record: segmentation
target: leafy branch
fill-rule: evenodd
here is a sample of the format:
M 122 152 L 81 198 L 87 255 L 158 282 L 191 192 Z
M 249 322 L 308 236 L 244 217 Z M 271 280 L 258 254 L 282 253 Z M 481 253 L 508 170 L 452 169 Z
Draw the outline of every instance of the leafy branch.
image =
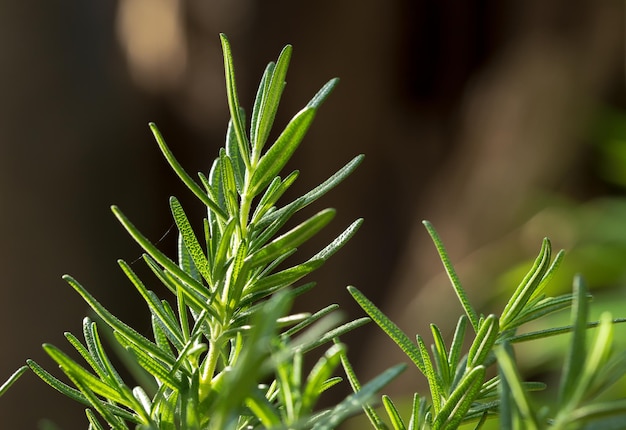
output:
M 604 314 L 599 322 L 588 322 L 588 303 L 591 298 L 580 276 L 574 280 L 574 293 L 549 298 L 543 292 L 563 259 L 564 253 L 560 250 L 553 259 L 550 241 L 545 238 L 533 265 L 510 297 L 499 317 L 495 315 L 480 315 L 472 305 L 451 263 L 441 239 L 432 225 L 425 220 L 424 224 L 433 241 L 456 294 L 465 312 L 459 317 L 451 344 L 447 347 L 439 328 L 431 323 L 433 344 L 429 350 L 424 339 L 418 333 L 415 343 L 360 291 L 353 287 L 348 287 L 348 291 L 367 314 L 401 349 L 428 381 L 430 396 L 414 395 L 413 406 L 408 421 L 404 420 L 390 397 L 382 396 L 382 402 L 388 419 L 394 430 L 417 429 L 455 429 L 462 423 L 476 422 L 476 429 L 481 428 L 489 418 L 499 417 L 501 429 L 567 429 L 574 428 L 597 429 L 626 418 L 626 403 L 623 399 L 605 402 L 594 400 L 626 373 L 626 353 L 616 353 L 611 349 L 613 324 L 626 321 Z M 545 384 L 523 381 L 512 352 L 511 344 L 571 332 L 574 336 L 561 381 L 559 399 L 553 410 L 535 407 L 530 397 L 529 392 L 545 389 Z M 517 333 L 519 328 L 530 321 L 572 307 L 572 322 L 570 326 L 549 328 L 521 334 Z M 371 406 L 364 406 L 365 411 L 373 427 L 377 429 L 387 429 L 385 422 Z M 586 347 L 587 329 L 598 327 L 596 338 L 591 348 Z M 463 351 L 468 323 L 474 330 L 469 350 Z M 500 373 L 492 378 L 487 378 L 487 368 L 496 365 Z M 345 360 L 344 365 L 347 374 L 351 374 L 350 364 Z M 352 388 L 358 390 L 358 381 L 352 381 Z
M 84 360 L 83 365 L 55 346 L 46 343 L 43 348 L 59 366 L 70 383 L 60 380 L 31 359 L 26 362 L 32 371 L 53 388 L 87 406 L 89 429 L 104 429 L 103 421 L 112 429 L 168 429 L 332 428 L 358 410 L 372 395 L 402 370 L 402 366 L 392 368 L 334 407 L 323 411 L 315 409 L 320 396 L 342 379 L 333 375 L 344 355 L 346 347 L 334 339 L 370 321 L 366 318 L 342 324 L 333 315 L 337 308 L 334 304 L 316 313 L 289 314 L 293 298 L 310 290 L 314 283 L 297 283 L 318 268 L 355 234 L 363 220 L 355 220 L 342 233 L 312 257 L 294 265 L 286 259 L 296 255 L 297 248 L 321 231 L 334 218 L 335 209 L 324 209 L 288 230 L 284 228 L 294 215 L 338 185 L 359 165 L 363 156 L 357 156 L 319 186 L 287 204 L 278 203 L 298 176 L 297 170 L 282 178 L 278 176 L 302 141 L 317 112 L 339 81 L 332 78 L 289 122 L 273 143 L 267 143 L 283 90 L 292 48 L 286 45 L 276 62 L 268 65 L 261 79 L 248 126 L 238 99 L 231 48 L 227 38 L 221 34 L 230 120 L 224 144 L 207 175 L 198 173 L 199 182 L 192 178 L 176 159 L 156 125 L 149 124 L 160 149 L 171 168 L 208 211 L 202 222 L 202 235 L 198 237 L 179 199 L 170 197 L 170 209 L 178 231 L 178 254 L 175 260 L 164 254 L 114 205 L 111 211 L 143 251 L 143 261 L 171 295 L 166 300 L 154 294 L 126 262 L 120 259 L 119 266 L 151 311 L 152 335 L 147 337 L 120 320 L 69 274 L 63 278 L 84 299 L 99 318 L 97 323 L 86 317 L 83 324 L 84 342 L 67 332 L 66 339 Z M 114 343 L 125 350 L 133 365 L 151 382 L 131 388 L 115 368 L 101 340 L 98 324 L 112 330 Z M 325 345 L 326 349 L 308 373 L 303 365 L 305 353 Z M 2 388 L 2 392 L 26 370 L 24 366 Z

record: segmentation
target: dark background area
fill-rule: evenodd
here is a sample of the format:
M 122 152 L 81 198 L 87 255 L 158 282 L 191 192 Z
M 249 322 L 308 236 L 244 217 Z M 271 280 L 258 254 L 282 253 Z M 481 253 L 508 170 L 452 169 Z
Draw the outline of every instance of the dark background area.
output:
M 600 175 L 593 130 L 605 109 L 618 109 L 624 105 L 624 4 L 619 1 L 467 1 L 401 0 L 289 2 L 178 0 L 123 0 L 116 2 L 0 2 L 0 328 L 0 380 L 31 357 L 49 369 L 55 367 L 39 346 L 46 341 L 69 350 L 62 332 L 80 333 L 87 306 L 59 277 L 66 272 L 77 278 L 112 312 L 135 327 L 148 327 L 148 313 L 114 261 L 119 257 L 131 262 L 142 254 L 108 211 L 116 203 L 147 236 L 171 253 L 175 252 L 167 199 L 171 195 L 194 202 L 161 157 L 146 124 L 155 121 L 180 161 L 190 171 L 207 171 L 223 140 L 228 118 L 218 32 L 225 32 L 231 40 L 242 105 L 249 108 L 266 62 L 274 60 L 286 42 L 295 46 L 276 129 L 280 129 L 330 77 L 340 76 L 342 82 L 324 106 L 290 166 L 302 171 L 291 198 L 320 183 L 359 152 L 367 156 L 355 174 L 311 210 L 336 206 L 339 215 L 322 235 L 329 240 L 358 216 L 367 220 L 356 238 L 314 276 L 319 285 L 298 308 L 314 311 L 336 301 L 350 318 L 362 315 L 345 290 L 346 285 L 358 286 L 409 333 L 425 333 L 431 320 L 449 330 L 459 310 L 450 288 L 442 283 L 440 262 L 420 222 L 429 218 L 440 232 L 474 300 L 492 312 L 494 289 L 489 284 L 499 273 L 538 251 L 542 236 L 555 234 L 555 247 L 573 247 L 580 242 L 562 234 L 563 219 L 539 223 L 537 216 L 555 201 L 588 202 L 601 197 L 621 198 L 624 189 Z M 29 372 L 0 400 L 0 421 L 5 428 L 33 428 L 45 416 L 65 429 L 86 428 L 83 408 L 50 389 Z M 365 380 L 403 358 L 392 344 L 370 326 L 346 340 L 360 376 Z M 415 392 L 418 376 L 408 375 L 392 388 L 398 393 Z M 308 256 L 325 244 L 320 240 L 300 250 Z M 607 282 L 617 284 L 622 272 Z M 197 221 L 203 214 L 196 205 Z

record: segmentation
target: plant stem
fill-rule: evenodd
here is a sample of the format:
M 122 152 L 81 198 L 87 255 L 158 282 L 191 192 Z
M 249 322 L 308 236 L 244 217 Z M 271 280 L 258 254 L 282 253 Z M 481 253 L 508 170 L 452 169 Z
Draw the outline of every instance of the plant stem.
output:
M 209 341 L 209 345 L 207 355 L 203 364 L 199 384 L 199 398 L 201 403 L 208 395 L 211 388 L 211 382 L 216 368 L 219 355 L 223 342 L 219 336 L 217 339 Z

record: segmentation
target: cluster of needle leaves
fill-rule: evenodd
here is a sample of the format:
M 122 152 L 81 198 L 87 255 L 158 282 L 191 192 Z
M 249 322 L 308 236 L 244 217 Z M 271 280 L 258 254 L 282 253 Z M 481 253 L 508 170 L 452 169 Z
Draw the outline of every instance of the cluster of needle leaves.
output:
M 200 173 L 198 183 L 178 163 L 155 124 L 150 125 L 159 147 L 176 174 L 206 208 L 207 216 L 195 230 L 179 200 L 171 196 L 170 209 L 178 231 L 178 256 L 173 261 L 140 232 L 116 206 L 111 211 L 144 251 L 143 260 L 158 282 L 171 293 L 167 300 L 158 297 L 124 260 L 117 263 L 150 309 L 152 333 L 148 338 L 114 316 L 73 277 L 63 277 L 97 314 L 97 322 L 85 317 L 82 340 L 68 332 L 65 337 L 82 359 L 80 363 L 56 346 L 45 344 L 44 349 L 66 375 L 67 384 L 30 359 L 0 389 L 0 396 L 29 368 L 53 388 L 85 405 L 89 429 L 203 430 L 208 429 L 332 429 L 363 408 L 374 428 L 450 430 L 466 424 L 478 429 L 494 422 L 502 429 L 623 429 L 626 418 L 626 399 L 604 400 L 600 396 L 626 373 L 626 352 L 612 350 L 614 323 L 625 321 L 604 313 L 599 322 L 588 322 L 589 295 L 581 277 L 575 279 L 573 293 L 552 298 L 543 291 L 564 257 L 562 251 L 553 256 L 549 239 L 544 240 L 536 260 L 499 315 L 479 315 L 469 301 L 439 237 L 430 223 L 424 222 L 464 311 L 448 345 L 439 327 L 431 325 L 433 343 L 429 349 L 421 335 L 414 342 L 356 288 L 348 287 L 349 293 L 369 316 L 342 324 L 336 314 L 337 304 L 312 313 L 290 314 L 292 300 L 315 286 L 299 281 L 318 268 L 354 235 L 363 220 L 355 221 L 318 253 L 294 265 L 297 248 L 321 231 L 333 218 L 335 210 L 325 209 L 290 228 L 293 216 L 340 183 L 357 167 L 363 157 L 357 156 L 316 188 L 286 204 L 278 203 L 299 175 L 295 170 L 283 178 L 279 175 L 305 135 L 319 107 L 338 83 L 331 79 L 286 126 L 271 145 L 267 145 L 282 94 L 292 49 L 286 45 L 276 62 L 268 64 L 260 83 L 248 125 L 239 102 L 229 41 L 221 35 L 230 118 L 225 143 L 207 175 Z M 402 414 L 388 395 L 381 396 L 385 419 L 372 403 L 373 396 L 404 369 L 404 364 L 392 367 L 361 387 L 339 337 L 372 319 L 402 350 L 428 381 L 429 396 L 415 394 L 407 417 Z M 544 384 L 522 380 L 512 345 L 568 333 L 572 337 L 555 403 L 539 407 L 530 396 L 532 391 L 545 389 Z M 123 380 L 103 346 L 98 323 L 141 374 L 142 385 L 133 387 Z M 316 409 L 320 395 L 343 379 L 334 374 L 341 366 L 354 392 L 332 408 Z M 571 308 L 571 325 L 522 333 L 520 327 L 547 315 Z M 304 365 L 306 353 L 322 346 L 316 362 L 310 368 Z M 594 342 L 586 342 L 590 328 L 595 328 Z
M 342 379 L 334 375 L 345 355 L 345 346 L 336 340 L 339 336 L 369 321 L 365 318 L 341 324 L 333 304 L 315 313 L 289 314 L 293 298 L 313 288 L 313 283 L 296 284 L 323 264 L 351 238 L 363 221 L 357 220 L 314 256 L 291 265 L 298 247 L 319 232 L 334 218 L 335 210 L 324 209 L 291 228 L 287 227 L 293 216 L 337 185 L 355 169 L 363 157 L 356 157 L 320 185 L 286 205 L 277 203 L 299 175 L 295 170 L 283 178 L 278 176 L 304 137 L 319 108 L 338 82 L 331 79 L 289 122 L 272 144 L 266 146 L 283 91 L 292 48 L 286 45 L 276 62 L 268 65 L 262 77 L 248 126 L 238 100 L 230 44 L 222 35 L 228 104 L 231 116 L 224 145 L 207 175 L 199 173 L 199 183 L 190 177 L 174 157 L 154 123 L 150 125 L 161 151 L 177 175 L 206 207 L 207 215 L 195 232 L 179 200 L 172 196 L 169 203 L 179 236 L 177 262 L 169 258 L 144 236 L 117 207 L 112 207 L 113 214 L 145 252 L 142 260 L 171 295 L 165 301 L 148 288 L 127 262 L 120 260 L 118 264 L 151 311 L 152 337 L 146 337 L 115 317 L 73 277 L 63 277 L 97 314 L 100 323 L 84 318 L 82 340 L 68 332 L 66 338 L 85 363 L 79 363 L 57 347 L 47 343 L 43 347 L 72 384 L 64 382 L 30 359 L 27 363 L 30 369 L 53 388 L 87 406 L 89 429 L 142 429 L 161 430 L 287 428 L 325 429 L 334 427 L 358 410 L 365 401 L 402 370 L 394 367 L 373 380 L 368 386 L 331 408 L 316 410 L 319 396 Z M 97 323 L 113 332 L 114 341 L 126 350 L 150 382 L 134 388 L 122 379 L 103 345 Z M 326 348 L 308 372 L 303 365 L 305 353 L 319 347 Z M 7 387 L 26 369 L 22 368 L 6 383 Z
M 351 294 L 363 309 L 403 351 L 428 381 L 430 397 L 414 395 L 408 420 L 404 418 L 390 397 L 383 395 L 382 402 L 388 421 L 395 430 L 431 429 L 435 430 L 454 429 L 465 423 L 477 429 L 498 418 L 498 429 L 622 429 L 626 420 L 626 397 L 615 400 L 599 400 L 599 396 L 626 375 L 626 351 L 614 351 L 612 339 L 615 324 L 626 320 L 614 318 L 608 313 L 603 314 L 599 322 L 588 322 L 588 308 L 591 297 L 581 277 L 575 277 L 573 293 L 549 298 L 543 292 L 565 254 L 560 250 L 553 259 L 550 241 L 546 238 L 533 265 L 509 299 L 500 315 L 479 315 L 471 305 L 438 235 L 429 222 L 424 222 L 465 313 L 459 319 L 450 345 L 446 346 L 442 333 L 436 325 L 430 324 L 433 341 L 430 351 L 421 335 L 417 335 L 415 343 L 356 288 L 348 287 Z M 547 388 L 544 383 L 523 381 L 511 345 L 571 332 L 572 339 L 562 374 L 556 402 L 548 406 L 537 406 L 530 397 L 530 392 Z M 521 333 L 519 329 L 525 324 L 545 316 L 571 307 L 571 325 Z M 374 408 L 366 406 L 365 411 L 375 429 L 389 428 Z M 587 344 L 588 329 L 598 327 L 593 343 Z M 468 330 L 471 337 L 469 351 L 462 353 Z M 358 390 L 359 382 L 349 371 L 352 387 Z M 488 376 L 488 367 L 494 367 L 493 376 Z

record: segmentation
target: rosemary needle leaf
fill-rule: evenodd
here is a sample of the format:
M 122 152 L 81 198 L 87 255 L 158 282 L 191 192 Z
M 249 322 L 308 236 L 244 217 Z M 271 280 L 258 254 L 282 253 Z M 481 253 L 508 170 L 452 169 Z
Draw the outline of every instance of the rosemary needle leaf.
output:
M 213 210 L 216 215 L 225 220 L 226 215 L 218 205 L 212 200 L 209 197 L 200 187 L 197 183 L 193 181 L 174 157 L 157 127 L 154 123 L 150 123 L 149 125 L 164 155 L 174 170 L 189 189 L 204 203 Z
M 306 108 L 301 111 L 289 122 L 284 130 L 279 136 L 276 141 L 260 159 L 258 164 L 250 180 L 250 185 L 248 192 L 250 196 L 255 196 L 265 187 L 269 184 L 274 177 L 280 172 L 290 158 L 301 142 L 309 128 L 315 116 L 315 108 Z
M 285 79 L 292 52 L 292 46 L 286 45 L 280 54 L 275 66 L 269 69 L 269 83 L 266 79 L 262 84 L 263 88 L 260 108 L 258 112 L 258 120 L 255 121 L 255 129 L 253 145 L 253 153 L 259 155 L 269 135 L 285 85 Z
M 426 228 L 434 243 L 439 255 L 457 296 L 470 321 L 475 331 L 478 331 L 479 325 L 478 316 L 475 310 L 471 305 L 465 291 L 461 285 L 460 281 L 456 272 L 450 261 L 450 259 L 441 239 L 432 224 L 428 221 L 423 221 L 423 224 Z
M 179 201 L 174 197 L 170 197 L 170 207 L 184 245 L 192 259 L 195 267 L 206 281 L 211 285 L 213 284 L 212 276 L 208 268 L 208 263 L 206 255 L 202 249 L 198 240 L 194 233 L 190 223 Z
M 420 370 L 425 374 L 425 367 L 420 350 L 401 329 L 385 315 L 368 299 L 355 287 L 349 286 L 348 290 L 353 297 L 361 307 L 403 351 Z
M 267 99 L 270 83 L 276 66 L 275 62 L 272 61 L 267 64 L 258 87 L 254 101 L 252 111 L 250 127 L 250 139 L 256 147 L 256 143 L 259 139 L 257 136 L 257 132 L 263 111 L 264 103 Z M 228 131 L 232 136 L 227 135 L 227 151 L 229 147 L 231 148 L 236 148 L 236 140 L 234 145 L 232 144 L 234 133 L 234 131 L 231 132 L 232 126 L 232 119 L 230 120 Z M 231 152 L 235 152 L 232 149 Z
M 9 377 L 7 381 L 0 386 L 0 396 L 2 396 L 17 379 L 26 371 L 28 370 L 28 366 L 23 366 L 18 369 Z
M 121 321 L 107 310 L 81 285 L 69 275 L 65 275 L 64 278 L 83 298 L 104 321 L 132 344 L 143 350 L 147 351 L 165 362 L 170 362 L 170 357 L 166 354 L 156 345 L 140 334 L 135 330 Z
M 233 122 L 236 139 L 239 148 L 239 152 L 246 166 L 248 168 L 250 164 L 249 153 L 249 144 L 245 133 L 244 122 L 241 113 L 237 92 L 234 71 L 233 59 L 229 41 L 224 34 L 220 34 L 220 37 L 224 54 L 224 65 L 225 73 L 228 104 L 231 116 Z
M 277 210 L 260 220 L 257 226 L 259 228 L 272 222 L 277 218 L 281 216 L 286 212 L 292 211 L 294 213 L 312 203 L 324 195 L 348 177 L 358 166 L 364 159 L 364 155 L 358 155 L 325 181 L 302 196 L 291 203 Z
M 406 430 L 406 426 L 399 413 L 395 405 L 389 396 L 383 394 L 382 399 L 383 405 L 389 417 L 394 430 Z
M 263 265 L 275 259 L 286 251 L 297 247 L 316 234 L 334 218 L 336 211 L 332 209 L 327 209 L 320 212 L 276 239 L 247 258 L 252 267 Z
M 571 314 L 571 322 L 574 328 L 573 335 L 568 355 L 566 357 L 559 393 L 560 403 L 565 403 L 569 401 L 574 394 L 575 386 L 578 380 L 578 376 L 581 375 L 584 365 L 585 358 L 587 353 L 586 338 L 588 312 L 587 287 L 585 282 L 581 276 L 577 276 L 574 281 L 573 286 L 573 300 Z

